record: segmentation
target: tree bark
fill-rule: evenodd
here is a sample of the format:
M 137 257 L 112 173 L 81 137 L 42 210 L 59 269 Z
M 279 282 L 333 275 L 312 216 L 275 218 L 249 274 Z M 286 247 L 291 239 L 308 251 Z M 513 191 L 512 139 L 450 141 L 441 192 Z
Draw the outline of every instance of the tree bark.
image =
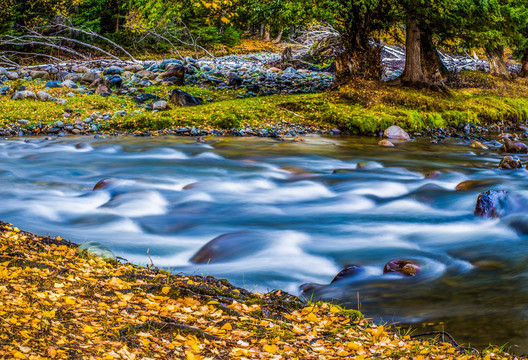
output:
M 416 19 L 412 19 L 406 26 L 406 44 L 405 63 L 405 67 L 403 72 L 399 79 L 401 84 L 420 87 L 428 84 L 422 68 L 421 36 L 420 22 Z
M 421 55 L 422 69 L 425 79 L 430 82 L 434 84 L 440 82 L 442 78 L 446 78 L 449 74 L 448 70 L 442 62 L 439 54 L 433 41 L 432 34 L 426 31 L 422 31 L 420 35 Z
M 281 41 L 284 30 L 281 29 L 278 34 L 276 38 L 272 41 L 273 44 L 277 44 Z
M 504 60 L 504 46 L 496 46 L 495 48 L 487 50 L 486 52 L 490 65 L 490 74 L 493 75 L 504 77 L 508 78 L 510 74 L 508 69 Z
M 521 69 L 520 76 L 524 78 L 528 78 L 528 49 L 526 49 L 523 56 L 522 61 L 522 65 Z
M 366 49 L 358 47 L 344 51 L 337 55 L 335 62 L 335 83 L 340 84 L 345 83 L 351 80 L 359 78 L 369 80 L 379 80 L 382 72 L 381 61 L 381 53 L 380 48 L 367 45 Z
M 268 42 L 270 42 L 270 26 L 268 25 L 266 25 L 264 31 L 264 36 L 263 41 Z

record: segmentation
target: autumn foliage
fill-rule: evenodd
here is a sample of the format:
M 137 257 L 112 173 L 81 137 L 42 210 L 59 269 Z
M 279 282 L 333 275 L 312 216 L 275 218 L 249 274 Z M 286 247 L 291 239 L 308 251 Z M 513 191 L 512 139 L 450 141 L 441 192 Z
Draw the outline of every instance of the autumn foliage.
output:
M 411 340 L 410 336 L 400 336 L 385 326 L 377 326 L 362 318 L 358 312 L 345 310 L 327 303 L 303 304 L 296 298 L 281 291 L 259 294 L 235 287 L 226 281 L 207 277 L 172 275 L 151 267 L 140 267 L 125 263 L 106 262 L 102 259 L 79 254 L 76 245 L 60 238 L 38 237 L 5 223 L 0 223 L 0 358 L 5 359 L 323 359 L 357 359 L 378 358 L 401 359 L 499 359 L 512 357 L 495 349 L 482 355 L 466 353 L 447 342 L 428 340 Z

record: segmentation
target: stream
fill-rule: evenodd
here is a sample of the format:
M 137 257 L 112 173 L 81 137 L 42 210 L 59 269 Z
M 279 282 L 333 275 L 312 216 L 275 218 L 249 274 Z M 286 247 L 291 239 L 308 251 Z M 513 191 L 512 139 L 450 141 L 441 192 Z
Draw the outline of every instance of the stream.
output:
M 528 196 L 527 170 L 501 171 L 497 166 L 502 156 L 497 149 L 481 150 L 470 148 L 469 142 L 453 139 L 440 144 L 431 144 L 425 139 L 397 143 L 395 148 L 378 147 L 376 138 L 306 136 L 303 142 L 279 141 L 267 138 L 208 138 L 204 145 L 191 138 L 164 137 L 160 138 L 119 137 L 105 138 L 70 137 L 48 140 L 41 138 L 0 140 L 0 219 L 14 224 L 21 229 L 44 235 L 60 236 L 74 242 L 98 241 L 118 255 L 140 265 L 153 263 L 177 273 L 216 276 L 256 292 L 283 289 L 299 296 L 301 284 L 313 283 L 307 298 L 329 300 L 363 312 L 365 316 L 384 323 L 428 324 L 427 329 L 447 330 L 459 341 L 478 347 L 507 344 L 516 353 L 528 353 L 528 230 L 519 229 L 528 217 L 489 219 L 474 217 L 473 212 L 478 193 L 490 189 L 508 190 Z M 422 269 L 416 277 L 383 274 L 383 266 L 393 259 L 410 259 L 419 263 Z M 216 249 L 215 258 L 195 263 L 190 261 L 200 248 L 216 237 L 229 233 L 225 248 Z M 333 278 L 347 263 L 361 266 L 361 272 L 329 285 Z M 483 180 L 469 189 L 457 192 L 456 185 L 467 180 Z M 106 187 L 93 191 L 95 183 L 109 178 Z

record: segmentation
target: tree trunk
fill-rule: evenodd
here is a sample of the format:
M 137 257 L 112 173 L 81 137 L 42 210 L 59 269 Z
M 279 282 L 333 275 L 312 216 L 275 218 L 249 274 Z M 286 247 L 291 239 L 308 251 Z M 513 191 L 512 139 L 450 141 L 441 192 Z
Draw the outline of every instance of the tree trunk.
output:
M 498 46 L 494 48 L 486 51 L 487 56 L 490 64 L 490 74 L 493 75 L 509 78 L 509 71 L 504 60 L 504 46 Z
M 420 87 L 427 85 L 427 80 L 422 69 L 421 38 L 421 32 L 420 23 L 418 19 L 413 19 L 406 25 L 406 42 L 405 65 L 402 75 L 396 80 L 401 84 Z
M 264 35 L 264 28 L 265 28 L 264 24 L 261 24 L 260 27 L 259 32 L 259 36 L 262 38 Z
M 379 80 L 382 72 L 381 59 L 381 48 L 377 47 L 372 47 L 367 45 L 365 49 L 356 47 L 352 49 L 346 50 L 337 55 L 335 62 L 335 80 L 336 84 L 341 84 L 358 78 L 370 80 Z
M 272 41 L 273 44 L 277 44 L 281 41 L 284 30 L 281 29 L 278 34 L 276 38 Z
M 268 25 L 266 25 L 264 29 L 264 34 L 263 41 L 268 42 L 270 42 L 270 26 Z
M 526 49 L 523 56 L 522 61 L 522 65 L 521 69 L 520 76 L 524 78 L 528 78 L 528 49 Z
M 442 62 L 439 54 L 433 41 L 431 33 L 426 31 L 422 31 L 420 35 L 421 55 L 422 69 L 425 79 L 430 82 L 434 84 L 440 82 L 442 78 L 446 78 L 449 74 L 448 70 Z

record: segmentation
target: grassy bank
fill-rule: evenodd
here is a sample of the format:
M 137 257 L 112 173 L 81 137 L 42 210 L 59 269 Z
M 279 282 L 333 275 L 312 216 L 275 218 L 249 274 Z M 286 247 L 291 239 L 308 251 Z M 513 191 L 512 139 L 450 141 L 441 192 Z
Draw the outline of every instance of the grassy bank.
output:
M 359 82 L 323 93 L 298 95 L 280 95 L 261 97 L 240 98 L 247 90 L 220 90 L 187 86 L 180 87 L 185 91 L 209 101 L 200 106 L 181 108 L 174 106 L 170 110 L 153 112 L 136 104 L 127 96 L 102 97 L 95 95 L 66 96 L 70 89 L 47 89 L 55 97 L 68 99 L 66 104 L 28 100 L 10 100 L 9 96 L 0 96 L 1 117 L 0 127 L 7 128 L 15 126 L 18 120 L 23 119 L 31 121 L 25 126 L 34 129 L 60 120 L 67 124 L 82 120 L 94 112 L 108 113 L 113 116 L 106 120 L 97 120 L 98 128 L 104 131 L 161 131 L 181 127 L 194 126 L 204 129 L 215 129 L 268 128 L 287 123 L 336 128 L 355 134 L 372 134 L 395 124 L 411 132 L 432 128 L 451 126 L 466 122 L 485 125 L 491 123 L 518 123 L 528 119 L 528 83 L 524 80 L 505 81 L 482 73 L 464 73 L 459 78 L 461 89 L 453 89 L 449 95 L 429 91 L 389 86 L 385 84 L 372 82 Z M 173 87 L 150 86 L 144 91 L 167 98 Z M 30 90 L 36 92 L 44 89 L 44 81 L 22 82 Z M 65 107 L 73 110 L 72 117 L 63 119 Z M 117 111 L 124 111 L 127 115 L 117 115 Z
M 303 304 L 293 297 L 279 290 L 266 294 L 256 294 L 211 277 L 172 275 L 158 269 L 108 261 L 79 252 L 76 245 L 59 238 L 40 237 L 24 232 L 9 224 L 0 222 L 0 359 L 270 359 L 340 359 L 344 358 L 431 359 L 498 359 L 515 357 L 492 347 L 480 354 L 467 352 L 439 339 L 414 340 L 408 335 L 398 335 L 392 328 L 374 325 L 355 311 L 348 311 L 327 303 Z

